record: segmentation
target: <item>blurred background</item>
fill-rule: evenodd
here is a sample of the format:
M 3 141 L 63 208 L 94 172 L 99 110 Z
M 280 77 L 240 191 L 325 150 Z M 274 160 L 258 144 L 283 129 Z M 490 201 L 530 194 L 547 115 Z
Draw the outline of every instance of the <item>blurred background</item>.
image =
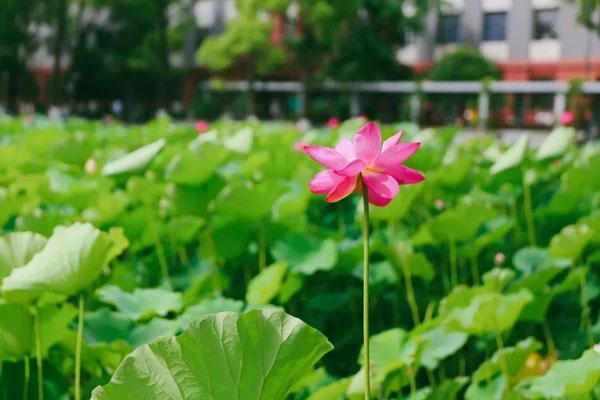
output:
M 363 115 L 387 122 L 410 119 L 423 125 L 455 124 L 512 128 L 547 128 L 558 124 L 578 126 L 593 137 L 596 123 L 600 120 L 599 87 L 595 82 L 600 75 L 599 1 L 595 0 L 161 0 L 0 0 L 0 106 L 6 113 L 49 113 L 55 116 L 75 115 L 92 118 L 114 117 L 131 123 L 152 119 L 160 109 L 177 118 L 214 119 L 225 115 L 240 119 L 252 114 L 262 119 L 296 119 L 304 117 L 318 124 L 329 119 Z M 460 82 L 449 85 L 436 85 L 429 82 Z

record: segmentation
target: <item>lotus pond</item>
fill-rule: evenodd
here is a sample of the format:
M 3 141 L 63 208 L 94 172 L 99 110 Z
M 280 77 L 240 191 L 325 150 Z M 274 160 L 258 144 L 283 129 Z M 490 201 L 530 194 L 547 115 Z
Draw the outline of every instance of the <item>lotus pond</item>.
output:
M 300 150 L 298 142 L 332 146 L 342 138 L 351 137 L 365 122 L 351 119 L 336 127 L 299 132 L 292 124 L 218 121 L 200 135 L 194 127 L 162 118 L 137 127 L 72 119 L 61 123 L 38 119 L 0 119 L 0 400 L 32 399 L 159 400 L 171 399 L 334 400 L 363 398 L 363 329 L 362 322 L 363 252 L 360 195 L 330 205 L 311 193 L 307 184 L 320 167 Z M 384 138 L 404 128 L 405 141 L 422 141 L 421 149 L 406 163 L 427 176 L 421 184 L 405 186 L 387 207 L 370 209 L 370 331 L 371 399 L 447 400 L 460 399 L 600 399 L 600 143 L 576 145 L 574 131 L 564 127 L 553 132 L 539 148 L 531 149 L 525 136 L 509 146 L 491 135 L 463 138 L 456 127 L 421 130 L 411 124 L 383 125 Z

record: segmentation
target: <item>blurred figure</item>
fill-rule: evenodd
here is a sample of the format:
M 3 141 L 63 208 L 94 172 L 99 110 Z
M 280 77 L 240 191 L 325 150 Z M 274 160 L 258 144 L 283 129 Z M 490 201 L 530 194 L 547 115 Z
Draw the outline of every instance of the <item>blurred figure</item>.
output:
M 123 108 L 123 102 L 119 99 L 117 99 L 112 102 L 111 108 L 113 114 L 116 118 L 120 119 L 122 118 Z
M 583 124 L 584 142 L 588 142 L 592 141 L 595 135 L 593 121 L 593 116 L 591 110 L 587 109 L 584 113 L 583 118 Z

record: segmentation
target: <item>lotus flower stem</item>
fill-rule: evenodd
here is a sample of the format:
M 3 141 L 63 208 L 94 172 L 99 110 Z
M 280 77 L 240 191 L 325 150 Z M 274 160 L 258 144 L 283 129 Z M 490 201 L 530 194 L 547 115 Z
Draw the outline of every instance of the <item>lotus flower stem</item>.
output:
M 523 169 L 523 177 L 522 181 L 523 187 L 523 195 L 524 207 L 527 229 L 529 240 L 530 245 L 536 246 L 536 236 L 534 223 L 533 218 L 533 212 L 531 194 L 531 190 L 530 186 L 527 181 L 526 175 L 526 171 Z
M 364 211 L 363 216 L 363 256 L 364 260 L 363 267 L 363 333 L 364 363 L 364 396 L 365 400 L 370 400 L 370 363 L 369 340 L 369 212 L 368 189 L 361 177 L 363 204 Z
M 81 400 L 81 356 L 83 337 L 84 315 L 84 297 L 82 292 L 79 296 L 78 315 L 78 324 L 76 341 L 75 358 L 75 400 Z
M 29 399 L 29 395 L 30 373 L 30 359 L 28 355 L 25 355 L 24 360 L 24 381 L 23 398 L 24 400 L 28 400 Z
M 34 318 L 35 342 L 36 360 L 37 372 L 38 394 L 38 400 L 44 400 L 43 379 L 43 375 L 42 352 L 42 339 L 40 323 L 38 310 L 34 308 Z
M 586 289 L 586 270 L 585 269 L 579 274 L 580 292 L 580 299 L 582 307 L 581 322 L 581 329 L 585 329 L 588 337 L 588 343 L 592 348 L 595 343 L 594 338 L 591 331 L 592 327 L 592 322 L 590 316 L 590 312 L 589 308 L 588 297 Z

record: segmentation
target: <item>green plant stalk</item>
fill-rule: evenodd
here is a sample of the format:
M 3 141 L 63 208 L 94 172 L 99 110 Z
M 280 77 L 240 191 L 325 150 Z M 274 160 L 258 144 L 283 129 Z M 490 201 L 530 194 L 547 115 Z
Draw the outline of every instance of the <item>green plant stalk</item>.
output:
M 507 389 L 510 391 L 511 389 L 510 376 L 504 355 L 505 354 L 501 354 L 500 359 L 500 364 L 502 371 L 502 372 L 505 377 L 507 385 Z M 497 347 L 498 352 L 499 351 L 503 351 L 504 349 L 504 345 L 503 340 L 501 334 L 498 330 L 496 330 L 495 335 Z
M 211 269 L 212 281 L 212 288 L 214 293 L 218 294 L 222 294 L 222 286 L 220 274 L 218 265 L 218 261 L 216 253 L 214 240 L 210 229 L 206 229 L 204 232 L 205 240 Z
M 579 274 L 580 280 L 580 300 L 582 305 L 581 324 L 581 328 L 585 330 L 587 334 L 588 338 L 588 343 L 592 348 L 595 343 L 593 335 L 591 331 L 592 327 L 592 322 L 591 320 L 589 307 L 588 298 L 586 291 L 585 270 L 582 271 L 584 272 Z
M 520 243 L 522 242 L 522 231 L 520 221 L 518 208 L 517 204 L 517 200 L 516 195 L 511 202 L 512 213 L 514 214 L 515 222 L 515 237 L 517 242 Z
M 265 224 L 261 224 L 259 228 L 258 237 L 258 266 L 259 272 L 263 272 L 266 267 L 266 231 L 264 225 Z
M 480 274 L 478 260 L 478 254 L 474 254 L 472 255 L 471 256 L 471 272 L 474 286 L 475 285 L 480 285 Z
M 544 316 L 542 323 L 542 325 L 546 342 L 548 353 L 553 353 L 555 350 L 555 345 L 549 325 L 548 321 L 547 316 Z
M 406 258 L 403 253 L 402 260 L 402 270 L 406 288 L 407 295 L 407 299 L 411 313 L 414 325 L 416 326 L 420 323 L 420 319 L 419 312 L 413 285 L 412 280 L 411 273 L 407 263 Z
M 368 191 L 367 187 L 361 177 L 362 191 L 364 213 L 363 214 L 363 299 L 363 336 L 364 362 L 364 399 L 369 400 L 371 391 L 370 390 L 370 362 L 369 339 L 369 214 Z
M 523 188 L 523 195 L 524 207 L 527 229 L 529 240 L 530 245 L 536 246 L 536 236 L 534 223 L 533 218 L 533 211 L 531 195 L 531 190 L 530 186 L 527 182 L 525 169 L 523 169 L 523 176 L 522 180 Z
M 83 338 L 84 316 L 84 296 L 82 292 L 79 296 L 78 307 L 78 324 L 76 341 L 75 358 L 75 400 L 81 400 L 81 357 Z
M 42 352 L 42 341 L 41 328 L 39 318 L 38 310 L 34 308 L 34 318 L 35 342 L 36 359 L 37 373 L 38 395 L 38 400 L 44 400 L 43 379 L 43 375 Z
M 29 398 L 30 373 L 30 359 L 28 355 L 25 355 L 24 360 L 24 379 L 23 398 L 24 400 L 28 400 Z
M 159 237 L 157 237 L 155 246 L 158 259 L 161 270 L 162 278 L 163 276 L 163 281 L 167 288 L 171 289 L 170 277 L 169 272 L 168 265 L 162 244 Z
M 455 287 L 458 283 L 457 250 L 456 243 L 454 239 L 452 238 L 449 243 L 450 253 L 449 251 L 450 262 L 451 284 L 451 288 Z

